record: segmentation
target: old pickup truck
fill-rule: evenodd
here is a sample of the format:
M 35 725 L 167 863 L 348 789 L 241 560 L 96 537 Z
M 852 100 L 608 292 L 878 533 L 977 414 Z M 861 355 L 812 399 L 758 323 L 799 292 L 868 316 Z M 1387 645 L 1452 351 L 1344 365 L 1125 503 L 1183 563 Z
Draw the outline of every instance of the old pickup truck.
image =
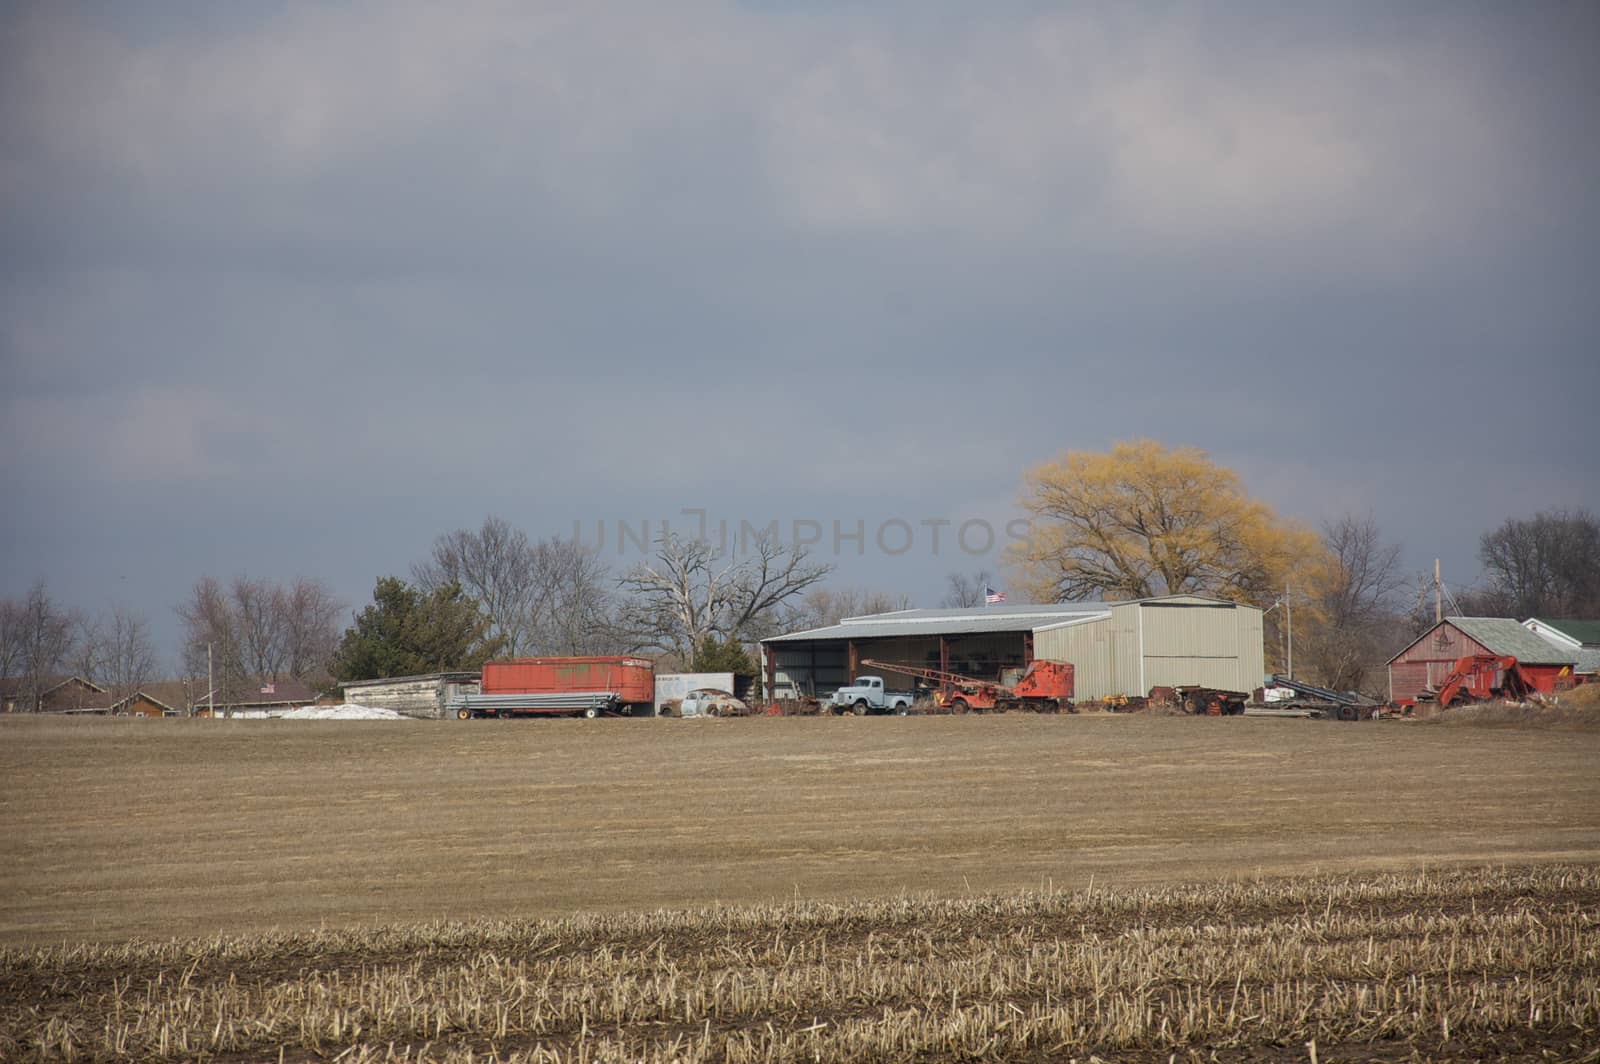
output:
M 858 677 L 855 683 L 837 689 L 832 697 L 831 708 L 834 713 L 852 712 L 859 717 L 871 712 L 907 715 L 914 698 L 913 691 L 885 691 L 883 679 L 878 676 L 867 675 Z

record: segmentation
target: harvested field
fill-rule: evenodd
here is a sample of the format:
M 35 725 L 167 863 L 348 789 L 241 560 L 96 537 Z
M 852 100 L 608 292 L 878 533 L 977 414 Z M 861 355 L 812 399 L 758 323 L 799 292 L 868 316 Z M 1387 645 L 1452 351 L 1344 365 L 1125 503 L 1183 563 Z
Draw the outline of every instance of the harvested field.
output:
M 147 944 L 0 950 L 0 1054 L 7 1059 L 139 1059 L 445 1061 L 1122 1060 L 1593 1060 L 1600 1037 L 1600 872 L 1591 866 L 1335 876 L 1136 891 L 1029 892 L 948 900 L 900 898 L 841 905 L 818 902 L 508 923 L 482 922 Z
M 33 944 L 334 928 L 461 918 L 536 919 L 568 913 L 922 894 L 955 895 L 1100 884 L 1121 887 L 1336 871 L 1600 861 L 1600 734 L 1536 729 L 1431 727 L 1410 723 L 1011 714 L 985 717 L 423 722 L 0 719 L 0 943 Z
M 0 970 L 0 1059 L 21 1059 L 550 1060 L 1145 1059 L 1306 1060 L 1313 1040 L 1322 1059 L 1592 1059 L 1600 1024 L 1600 736 L 1591 731 L 1253 719 L 1006 715 L 989 717 L 455 722 L 0 720 Z

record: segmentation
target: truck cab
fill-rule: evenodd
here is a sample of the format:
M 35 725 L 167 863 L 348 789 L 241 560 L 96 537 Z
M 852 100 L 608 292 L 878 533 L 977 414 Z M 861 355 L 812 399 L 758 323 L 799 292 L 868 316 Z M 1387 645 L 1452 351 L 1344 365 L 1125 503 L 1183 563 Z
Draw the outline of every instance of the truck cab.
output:
M 863 716 L 870 712 L 907 714 L 915 695 L 908 691 L 887 691 L 882 677 L 873 675 L 865 675 L 857 678 L 854 684 L 841 687 L 835 691 L 831 704 L 834 713 L 852 712 L 858 716 Z

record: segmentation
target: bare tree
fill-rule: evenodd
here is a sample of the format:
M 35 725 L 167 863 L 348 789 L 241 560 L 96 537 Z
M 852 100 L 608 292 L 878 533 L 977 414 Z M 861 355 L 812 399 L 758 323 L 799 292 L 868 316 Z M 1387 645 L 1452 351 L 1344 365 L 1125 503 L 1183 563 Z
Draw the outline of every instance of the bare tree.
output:
M 810 563 L 803 547 L 786 548 L 775 534 L 767 533 L 754 540 L 753 552 L 741 562 L 730 590 L 731 619 L 719 633 L 724 639 L 744 639 L 772 634 L 778 607 L 824 579 L 833 570 L 831 565 Z
M 188 676 L 205 677 L 209 666 L 219 704 L 239 701 L 261 686 L 286 677 L 320 682 L 330 678 L 331 661 L 341 635 L 338 623 L 343 607 L 322 582 L 303 578 L 288 587 L 270 581 L 239 577 L 227 588 L 211 576 L 198 580 L 187 601 L 175 608 L 184 624 L 183 666 Z
M 15 670 L 23 681 L 20 693 L 24 706 L 30 711 L 38 711 L 40 696 L 68 659 L 73 649 L 76 620 L 72 614 L 58 608 L 48 594 L 44 582 L 34 584 L 22 601 L 9 604 L 9 628 L 7 657 L 12 660 L 8 671 Z
M 980 570 L 974 574 L 950 573 L 947 578 L 947 593 L 940 602 L 941 606 L 955 608 L 973 608 L 985 605 L 985 598 L 987 591 L 993 584 L 994 577 L 986 570 Z
M 507 653 L 514 656 L 529 651 L 546 601 L 540 578 L 541 558 L 525 534 L 498 516 L 489 515 L 478 530 L 460 529 L 441 536 L 435 540 L 430 559 L 413 567 L 414 578 L 426 592 L 455 583 L 476 601 L 490 625 L 490 633 L 503 639 Z
M 907 595 L 850 588 L 814 587 L 787 610 L 783 617 L 782 627 L 789 629 L 813 628 L 833 625 L 848 617 L 884 613 L 912 608 Z
M 437 538 L 429 560 L 413 567 L 414 578 L 425 591 L 455 583 L 474 599 L 489 625 L 489 634 L 504 641 L 504 653 L 512 656 L 537 652 L 578 653 L 578 649 L 608 645 L 609 574 L 597 551 L 572 540 L 554 538 L 534 542 L 499 516 L 490 515 L 478 530 L 461 529 Z
M 638 564 L 619 583 L 631 594 L 625 609 L 624 625 L 631 631 L 633 646 L 671 651 L 687 662 L 708 637 L 738 641 L 762 636 L 777 623 L 778 608 L 824 578 L 832 569 L 831 565 L 811 563 L 803 546 L 786 547 L 771 533 L 756 539 L 753 552 L 743 557 L 729 555 L 702 539 L 688 540 L 668 531 L 659 538 L 653 562 Z
M 283 641 L 284 665 L 290 678 L 320 681 L 331 677 L 331 663 L 340 639 L 339 620 L 345 609 L 323 582 L 302 578 L 286 589 L 278 589 L 275 602 L 280 615 L 278 623 Z
M 97 627 L 101 636 L 100 674 L 96 681 L 107 687 L 112 705 L 116 705 L 134 694 L 153 678 L 155 670 L 155 654 L 149 637 L 147 619 L 122 607 L 114 607 L 108 618 Z
M 612 621 L 613 594 L 610 570 L 600 558 L 598 550 L 573 540 L 552 539 L 538 544 L 542 559 L 541 570 L 548 589 L 547 605 L 536 633 L 536 646 L 546 652 L 565 655 L 575 655 L 613 652 L 619 649 L 619 640 Z
M 237 627 L 236 635 L 245 670 L 258 679 L 275 680 L 283 670 L 287 655 L 284 609 L 280 589 L 265 581 L 238 577 L 231 587 L 233 617 Z
M 212 687 L 208 690 L 203 687 L 198 703 L 228 704 L 242 700 L 250 687 L 250 678 L 240 637 L 240 623 L 231 596 L 218 581 L 211 577 L 203 577 L 196 584 L 187 600 L 175 608 L 184 626 L 183 660 L 186 673 L 203 681 L 209 676 Z
M 1520 618 L 1536 616 L 1581 617 L 1600 615 L 1600 520 L 1586 510 L 1543 512 L 1528 520 L 1510 520 L 1481 538 L 1479 555 L 1490 582 L 1486 602 L 1493 612 Z
M 9 678 L 20 675 L 24 655 L 23 624 L 24 609 L 22 603 L 8 599 L 0 600 L 0 678 Z
M 654 563 L 640 563 L 619 581 L 630 594 L 625 623 L 634 631 L 636 648 L 667 650 L 687 662 L 707 636 L 717 631 L 729 611 L 728 586 L 736 577 L 737 563 L 726 559 L 704 539 L 686 540 L 668 531 L 659 538 Z
M 100 622 L 86 614 L 74 618 L 73 645 L 65 666 L 68 672 L 92 683 L 99 683 L 103 669 L 104 639 Z
M 1385 543 L 1373 517 L 1345 516 L 1324 526 L 1323 543 L 1333 561 L 1327 578 L 1306 616 L 1309 620 L 1298 644 L 1309 672 L 1331 689 L 1360 690 L 1385 659 L 1398 625 L 1397 595 L 1407 583 L 1400 569 L 1400 545 Z

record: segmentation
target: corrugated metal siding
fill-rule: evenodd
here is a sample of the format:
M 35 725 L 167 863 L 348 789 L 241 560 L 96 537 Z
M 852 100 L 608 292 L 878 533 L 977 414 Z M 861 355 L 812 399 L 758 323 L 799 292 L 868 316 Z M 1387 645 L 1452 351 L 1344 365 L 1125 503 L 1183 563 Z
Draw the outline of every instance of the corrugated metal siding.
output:
M 1201 686 L 1246 693 L 1254 688 L 1242 682 L 1237 658 L 1164 657 L 1147 659 L 1145 672 L 1147 688 L 1157 686 Z M 1254 686 L 1261 686 L 1259 678 Z
M 1100 699 L 1113 695 L 1138 693 L 1138 656 L 1137 609 L 1113 609 L 1111 617 L 1040 631 L 1035 634 L 1035 658 L 1069 662 L 1074 666 L 1075 698 L 1080 701 Z
M 1237 658 L 1239 643 L 1235 609 L 1227 607 L 1145 605 L 1141 607 L 1144 627 L 1144 652 L 1148 658 Z
M 1264 631 L 1264 616 L 1262 610 L 1252 607 L 1241 607 L 1235 610 L 1238 635 L 1238 657 L 1239 679 L 1243 685 L 1231 689 L 1241 691 L 1252 691 L 1263 682 L 1265 674 Z
M 1110 618 L 1039 631 L 1035 637 L 1035 656 L 1071 662 L 1075 668 L 1077 699 L 1085 701 L 1117 695 L 1146 695 L 1152 686 L 1200 685 L 1247 693 L 1260 685 L 1264 667 L 1261 611 L 1251 606 L 1211 606 L 1208 600 L 1196 598 L 1185 602 L 1114 604 Z
M 1249 693 L 1262 683 L 1264 664 L 1261 612 L 1252 606 L 1205 605 L 1202 599 L 1200 604 L 1151 603 L 1141 604 L 1145 661 L 1144 677 L 1145 693 L 1153 686 L 1197 685 Z

